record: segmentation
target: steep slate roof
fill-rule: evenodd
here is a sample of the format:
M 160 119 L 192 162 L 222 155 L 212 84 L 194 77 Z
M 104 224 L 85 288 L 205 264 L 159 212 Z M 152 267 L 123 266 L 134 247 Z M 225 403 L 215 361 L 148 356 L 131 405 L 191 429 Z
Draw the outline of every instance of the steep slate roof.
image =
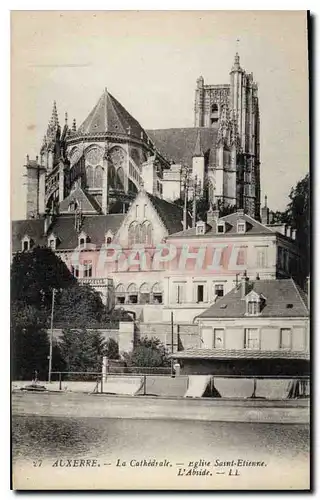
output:
M 158 214 L 167 229 L 169 234 L 171 234 L 181 230 L 183 227 L 183 209 L 175 204 L 162 199 L 156 197 L 147 192 L 145 192 Z M 187 224 L 191 224 L 191 218 L 188 214 L 187 219 Z
M 81 208 L 83 213 L 96 214 L 101 212 L 101 207 L 96 201 L 89 193 L 85 193 L 79 185 L 75 190 L 70 193 L 60 204 L 59 207 L 60 213 L 69 213 L 69 205 L 74 199 L 81 203 Z
M 141 139 L 142 132 L 146 138 L 146 133 L 136 119 L 132 117 L 126 109 L 105 89 L 97 103 L 77 131 L 79 134 L 92 134 L 108 132 L 119 133 L 127 135 L 130 126 L 130 134 Z
M 182 163 L 191 166 L 192 164 L 192 158 L 197 148 L 201 146 L 201 151 L 204 153 L 215 151 L 218 130 L 214 128 L 173 128 L 171 129 L 165 129 L 147 130 L 148 135 L 162 155 L 169 160 L 172 160 L 178 164 Z M 209 163 L 210 165 L 215 163 L 215 154 L 209 154 Z
M 105 215 L 100 215 L 84 216 L 80 232 L 85 232 L 90 239 L 90 243 L 97 245 L 99 248 L 105 241 L 105 235 L 108 230 L 115 234 L 123 222 L 124 216 L 123 214 L 109 214 Z M 75 217 L 71 215 L 69 216 L 59 216 L 50 229 L 50 232 L 54 232 L 55 235 L 59 237 L 60 241 L 59 245 L 57 246 L 57 250 L 68 249 L 75 249 L 78 245 L 78 234 L 75 228 Z
M 91 243 L 100 247 L 105 241 L 105 234 L 109 229 L 114 235 L 123 222 L 125 214 L 109 214 L 107 215 L 98 215 L 84 216 L 81 230 L 89 236 Z M 41 246 L 47 244 L 47 236 L 44 235 L 44 219 L 33 219 L 35 220 L 15 221 L 12 222 L 12 251 L 16 252 L 21 250 L 21 240 L 25 234 L 34 240 L 35 244 Z M 78 234 L 75 228 L 75 218 L 73 214 L 68 216 L 60 215 L 50 227 L 48 235 L 53 233 L 59 238 L 59 242 L 57 246 L 57 250 L 74 250 L 78 245 Z
M 16 252 L 21 251 L 22 247 L 21 240 L 26 235 L 34 240 L 35 244 L 41 246 L 46 243 L 46 239 L 44 236 L 44 219 L 29 219 L 27 220 L 22 220 L 12 221 L 12 239 L 11 237 L 12 245 L 12 252 Z
M 226 229 L 225 233 L 218 233 L 214 232 L 212 228 L 208 225 L 211 228 L 203 235 L 196 235 L 196 227 L 191 228 L 180 232 L 176 234 L 172 234 L 170 238 L 182 238 L 187 237 L 204 238 L 208 238 L 215 237 L 222 238 L 228 235 L 237 236 L 243 236 L 248 234 L 252 235 L 263 234 L 275 234 L 272 230 L 251 217 L 245 214 L 243 215 L 238 212 L 236 212 L 220 218 L 218 220 L 226 222 Z M 237 233 L 237 221 L 241 219 L 247 221 L 247 226 L 246 233 Z
M 204 359 L 296 359 L 309 360 L 309 354 L 302 351 L 287 351 L 283 350 L 271 351 L 257 351 L 246 349 L 241 350 L 239 349 L 203 349 L 191 348 L 184 351 L 179 351 L 169 356 L 178 359 L 193 359 L 197 358 Z
M 249 291 L 253 290 L 259 294 L 262 294 L 266 300 L 259 317 L 307 317 L 309 314 L 307 304 L 307 296 L 301 289 L 292 279 L 281 279 L 279 280 L 259 280 L 250 282 Z M 238 318 L 245 317 L 246 308 L 246 304 L 245 300 L 241 299 L 241 289 L 239 287 L 232 290 L 205 311 L 198 316 L 198 318 Z M 293 307 L 287 307 L 289 303 Z

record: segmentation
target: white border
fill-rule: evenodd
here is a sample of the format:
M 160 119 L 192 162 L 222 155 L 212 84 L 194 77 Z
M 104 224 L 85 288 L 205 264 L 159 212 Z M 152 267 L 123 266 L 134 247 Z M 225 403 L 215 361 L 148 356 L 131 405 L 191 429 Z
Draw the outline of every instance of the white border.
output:
M 74 2 L 48 0 L 45 4 L 39 1 L 26 2 L 22 0 L 8 1 L 2 1 L 0 11 L 1 61 L 2 65 L 1 78 L 1 165 L 1 226 L 0 230 L 1 238 L 1 316 L 1 368 L 2 394 L 3 398 L 1 408 L 1 448 L 0 481 L 2 498 L 8 498 L 14 493 L 9 491 L 9 469 L 10 465 L 9 452 L 10 421 L 9 410 L 9 400 L 10 396 L 9 387 L 9 287 L 10 241 L 10 201 L 9 194 L 10 136 L 9 129 L 10 106 L 10 83 L 9 79 L 10 69 L 10 29 L 9 10 L 175 10 L 212 10 L 213 2 L 199 0 L 195 2 L 176 0 L 155 0 L 151 3 L 146 1 L 119 0 L 107 2 L 108 8 L 105 8 L 106 2 L 94 0 L 90 2 L 78 1 L 75 8 Z M 316 258 L 320 236 L 319 197 L 320 191 L 316 167 L 318 155 L 319 134 L 317 124 L 319 117 L 319 97 L 313 123 L 317 130 L 314 135 L 315 148 L 313 162 L 313 197 L 315 201 L 315 209 L 313 213 L 313 227 L 315 238 L 314 256 Z M 269 0 L 268 2 L 241 2 L 242 10 L 287 10 L 288 5 L 293 10 L 303 10 L 310 9 L 312 14 L 316 16 L 319 12 L 319 2 L 312 1 L 308 3 L 301 1 L 290 2 Z M 239 2 L 225 0 L 214 5 L 216 10 L 239 10 Z M 319 355 L 318 348 L 319 343 L 315 341 L 318 333 L 317 318 L 315 318 L 313 335 L 314 341 L 312 345 L 318 349 L 314 355 L 314 369 Z M 315 74 L 320 50 L 318 33 L 316 37 L 314 48 L 314 68 Z M 316 295 L 318 280 L 318 266 L 314 264 L 312 280 L 315 284 L 313 291 Z M 314 395 L 318 403 L 319 385 L 318 376 L 314 380 Z M 314 482 L 317 487 L 316 478 L 318 474 L 318 460 L 315 460 Z M 320 293 L 314 300 L 314 312 L 320 309 L 318 304 Z M 314 451 L 316 451 L 318 440 L 317 433 L 315 429 Z M 108 494 L 109 498 L 118 498 L 125 495 Z M 162 495 L 167 498 L 173 498 L 174 494 Z M 31 495 L 29 497 L 41 498 L 43 495 Z M 230 494 L 221 496 L 223 498 L 235 496 Z M 314 95 L 318 85 L 314 82 Z M 93 493 L 84 496 L 93 498 Z M 314 424 L 316 420 L 316 411 L 314 411 Z M 214 497 L 221 497 L 217 491 Z M 313 29 L 319 22 L 317 18 Z M 318 406 L 314 400 L 314 407 Z M 281 495 L 273 495 L 274 498 Z

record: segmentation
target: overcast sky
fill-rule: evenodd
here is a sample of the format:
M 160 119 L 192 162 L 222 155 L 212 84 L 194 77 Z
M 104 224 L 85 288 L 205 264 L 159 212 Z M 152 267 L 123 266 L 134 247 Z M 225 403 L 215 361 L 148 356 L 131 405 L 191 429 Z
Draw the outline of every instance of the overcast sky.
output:
M 68 112 L 70 125 L 75 116 L 78 127 L 89 113 L 106 87 L 140 123 L 145 129 L 193 126 L 195 81 L 202 74 L 207 84 L 229 83 L 229 74 L 236 50 L 240 55 L 241 66 L 248 72 L 252 72 L 259 86 L 261 125 L 261 195 L 267 194 L 271 209 L 282 209 L 286 206 L 290 189 L 308 170 L 308 72 L 306 18 L 304 12 L 273 11 L 129 12 L 62 12 L 16 12 L 12 12 L 12 104 L 11 123 L 12 145 L 12 218 L 25 218 L 23 177 L 26 154 L 33 158 L 38 154 L 51 115 L 53 99 L 57 101 L 60 123 L 64 124 L 64 113 Z

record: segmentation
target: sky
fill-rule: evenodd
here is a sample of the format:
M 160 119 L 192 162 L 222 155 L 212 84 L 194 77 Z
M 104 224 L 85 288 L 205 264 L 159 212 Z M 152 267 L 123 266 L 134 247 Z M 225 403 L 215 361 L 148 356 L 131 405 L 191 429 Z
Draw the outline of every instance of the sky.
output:
M 301 11 L 82 11 L 15 11 L 11 13 L 11 217 L 18 220 L 25 217 L 24 166 L 27 154 L 32 158 L 39 154 L 41 143 L 51 116 L 53 101 L 57 102 L 60 124 L 64 124 L 64 116 L 67 111 L 70 125 L 75 117 L 78 126 L 84 121 L 106 87 L 139 122 L 145 129 L 183 127 L 192 127 L 194 118 L 194 92 L 197 78 L 202 74 L 206 84 L 229 83 L 229 73 L 237 50 L 241 65 L 247 72 L 252 72 L 259 88 L 261 131 L 261 196 L 267 194 L 269 207 L 274 210 L 287 207 L 289 190 L 309 171 L 308 67 L 307 48 L 306 13 Z

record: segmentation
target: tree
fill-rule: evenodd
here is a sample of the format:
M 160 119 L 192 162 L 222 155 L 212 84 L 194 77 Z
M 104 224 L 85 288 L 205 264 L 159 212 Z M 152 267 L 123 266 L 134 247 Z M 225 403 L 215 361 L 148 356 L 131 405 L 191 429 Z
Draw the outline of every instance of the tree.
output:
M 11 267 L 11 302 L 19 302 L 23 305 L 33 306 L 39 309 L 43 309 L 50 310 L 52 298 L 52 289 L 64 289 L 76 284 L 77 282 L 76 278 L 71 274 L 66 265 L 51 249 L 38 247 L 29 252 L 21 252 L 14 255 Z
M 278 211 L 271 213 L 271 223 L 281 223 L 290 225 L 294 229 L 296 229 L 296 242 L 302 256 L 301 263 L 301 271 L 298 279 L 303 283 L 306 277 L 310 272 L 310 183 L 309 174 L 306 174 L 304 178 L 299 181 L 293 189 L 292 187 L 289 197 L 290 201 L 287 206 L 286 210 L 282 212 Z
M 11 328 L 12 350 L 12 376 L 14 380 L 30 380 L 34 378 L 36 370 L 38 373 L 38 378 L 44 380 L 46 379 L 48 371 L 48 365 L 49 343 L 46 327 L 46 318 L 45 314 L 39 312 L 34 306 L 13 304 L 11 308 Z
M 69 326 L 73 328 L 77 328 L 98 327 L 103 321 L 106 322 L 106 311 L 100 295 L 96 290 L 89 286 L 85 285 L 76 285 L 63 290 L 57 300 L 57 304 L 55 309 L 54 322 L 55 326 Z
M 119 359 L 119 346 L 118 342 L 114 339 L 113 338 L 109 338 L 106 342 L 104 351 L 104 355 L 109 359 L 115 359 L 113 360 Z
M 295 187 L 291 191 L 289 196 L 290 200 L 287 210 L 290 224 L 296 231 L 296 241 L 302 255 L 302 266 L 301 270 L 302 278 L 303 281 L 310 272 L 310 184 L 309 173 L 304 178 L 299 181 Z
M 133 350 L 130 354 L 126 356 L 126 361 L 129 366 L 148 367 L 158 367 L 169 366 L 169 362 L 166 351 L 165 347 L 158 338 L 154 337 L 150 338 L 146 337 L 142 337 L 135 346 Z
M 95 330 L 89 331 L 83 327 L 79 329 L 67 329 L 63 330 L 59 343 L 61 354 L 65 364 L 66 371 L 87 372 L 100 372 L 101 368 L 102 356 L 104 355 L 105 343 L 101 334 L 101 333 Z

